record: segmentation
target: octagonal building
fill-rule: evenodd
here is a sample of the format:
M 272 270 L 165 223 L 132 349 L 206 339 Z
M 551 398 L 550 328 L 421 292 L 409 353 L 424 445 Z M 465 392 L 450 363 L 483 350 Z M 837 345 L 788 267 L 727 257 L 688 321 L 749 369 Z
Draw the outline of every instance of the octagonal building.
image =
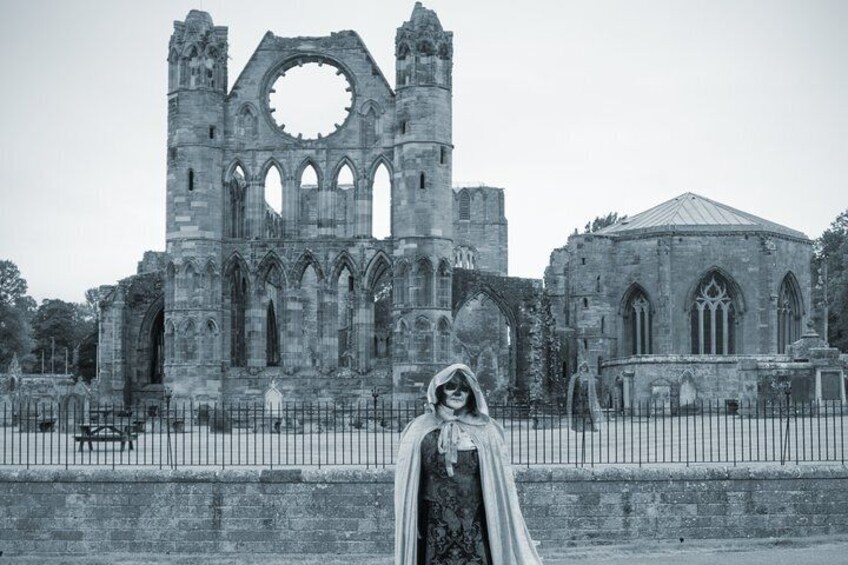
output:
M 811 279 L 812 241 L 800 232 L 689 192 L 593 233 L 571 235 L 566 246 L 553 251 L 546 279 L 558 328 L 567 350 L 564 371 L 570 375 L 578 359 L 583 359 L 609 383 L 630 376 L 635 398 L 650 398 L 654 386 L 679 387 L 686 378 L 699 398 L 743 398 L 745 384 L 740 377 L 740 360 L 784 355 L 791 344 L 799 339 L 811 313 Z

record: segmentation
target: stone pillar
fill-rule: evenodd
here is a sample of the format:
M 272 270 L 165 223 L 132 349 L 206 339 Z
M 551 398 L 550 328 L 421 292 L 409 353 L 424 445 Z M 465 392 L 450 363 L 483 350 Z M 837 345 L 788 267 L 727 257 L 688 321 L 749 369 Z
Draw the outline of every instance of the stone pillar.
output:
M 622 373 L 623 391 L 623 401 L 625 412 L 632 415 L 633 406 L 636 399 L 634 386 L 635 374 L 633 371 L 627 370 Z
M 754 344 L 745 344 L 745 353 L 777 353 L 777 292 L 778 284 L 775 278 L 776 265 L 774 252 L 776 248 L 774 241 L 771 237 L 763 236 L 759 239 L 761 244 L 759 287 L 757 295 L 758 299 L 757 303 L 758 343 Z M 737 344 L 739 340 L 737 335 Z
M 318 236 L 323 238 L 335 236 L 335 208 L 337 187 L 332 187 L 332 181 L 323 178 L 318 188 L 317 211 L 317 230 Z
M 287 173 L 282 179 L 283 185 L 283 208 L 282 212 L 283 224 L 283 238 L 297 237 L 298 229 L 300 203 L 298 187 L 294 177 Z
M 657 240 L 658 268 L 658 277 L 659 285 L 655 304 L 656 314 L 654 318 L 654 329 L 655 333 L 652 353 L 660 354 L 683 353 L 689 351 L 685 347 L 680 351 L 676 351 L 678 345 L 674 331 L 673 314 L 674 305 L 672 299 L 672 266 L 671 258 L 673 237 L 663 237 Z
M 245 332 L 247 361 L 245 366 L 254 368 L 265 366 L 264 338 L 263 340 L 264 329 L 265 314 L 263 307 L 264 290 L 257 287 L 254 280 L 254 290 L 250 294 L 245 311 Z
M 357 363 L 357 368 L 364 373 L 372 368 L 374 326 L 373 315 L 373 303 L 369 298 L 369 294 L 364 288 L 360 287 L 357 291 L 353 330 L 356 341 Z
M 372 218 L 373 178 L 369 178 L 368 174 L 364 172 L 357 180 L 355 191 L 355 225 L 353 235 L 358 238 L 366 238 L 372 236 Z
M 254 178 L 250 178 L 247 182 L 245 198 L 245 212 L 246 216 L 245 221 L 245 234 L 248 239 L 253 239 L 262 237 L 264 224 L 264 186 Z

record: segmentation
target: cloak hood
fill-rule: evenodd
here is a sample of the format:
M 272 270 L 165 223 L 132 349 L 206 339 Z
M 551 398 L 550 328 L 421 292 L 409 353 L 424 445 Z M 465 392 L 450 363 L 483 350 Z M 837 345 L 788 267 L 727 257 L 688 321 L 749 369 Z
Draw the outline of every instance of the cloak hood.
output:
M 483 416 L 488 420 L 488 408 L 485 398 L 474 373 L 469 367 L 463 364 L 453 364 L 440 371 L 432 378 L 427 390 L 427 396 L 428 410 L 435 412 L 438 405 L 437 389 L 452 379 L 453 376 L 458 373 L 464 376 L 466 381 L 470 387 L 475 399 L 476 407 L 476 415 Z
M 474 374 L 466 365 L 454 364 L 435 374 L 427 390 L 427 412 L 413 420 L 406 428 L 401 436 L 395 472 L 394 496 L 395 516 L 395 565 L 416 565 L 419 533 L 419 492 L 421 469 L 420 449 L 423 438 L 435 429 L 457 426 L 469 436 L 477 449 L 492 565 L 540 565 L 541 561 L 523 519 L 505 445 L 503 428 L 494 420 L 489 418 L 487 404 Z M 478 406 L 475 412 L 456 416 L 437 409 L 436 389 L 448 381 L 458 372 L 464 375 L 473 393 Z

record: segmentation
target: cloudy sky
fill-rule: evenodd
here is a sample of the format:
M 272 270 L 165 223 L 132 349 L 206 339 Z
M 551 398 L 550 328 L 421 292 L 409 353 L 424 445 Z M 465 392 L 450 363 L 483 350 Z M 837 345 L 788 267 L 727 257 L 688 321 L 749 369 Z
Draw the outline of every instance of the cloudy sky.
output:
M 510 236 L 510 275 L 541 278 L 551 250 L 564 244 L 570 232 L 609 210 L 631 215 L 689 190 L 817 236 L 848 203 L 848 3 L 840 0 L 635 0 L 429 0 L 425 5 L 436 10 L 445 28 L 454 32 L 454 181 L 504 187 Z M 403 0 L 19 0 L 0 0 L 0 259 L 16 261 L 34 297 L 82 301 L 84 289 L 132 275 L 144 249 L 164 250 L 167 46 L 174 22 L 193 8 L 209 10 L 216 24 L 229 27 L 231 81 L 236 77 L 267 30 L 281 36 L 324 35 L 339 29 L 356 29 L 391 82 L 394 75 L 394 30 L 410 15 L 414 2 Z

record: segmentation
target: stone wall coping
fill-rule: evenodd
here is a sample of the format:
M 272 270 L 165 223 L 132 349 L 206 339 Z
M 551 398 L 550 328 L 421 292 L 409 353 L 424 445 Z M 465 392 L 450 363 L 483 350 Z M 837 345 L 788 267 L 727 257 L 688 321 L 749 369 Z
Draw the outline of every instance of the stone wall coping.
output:
M 618 366 L 644 364 L 656 365 L 665 364 L 696 364 L 700 365 L 719 364 L 736 364 L 742 361 L 750 360 L 762 363 L 783 363 L 797 365 L 799 362 L 792 362 L 787 355 L 760 355 L 752 354 L 718 355 L 672 354 L 653 354 L 641 356 L 633 356 L 614 358 L 603 361 L 602 366 L 606 368 Z
M 394 479 L 394 467 L 380 469 L 337 468 L 303 469 L 299 468 L 267 470 L 249 469 L 227 470 L 187 469 L 178 470 L 156 469 L 0 469 L 0 483 L 215 483 L 260 484 L 299 483 L 310 484 L 355 483 L 373 483 L 392 484 Z M 516 481 L 522 483 L 577 482 L 587 481 L 600 482 L 630 481 L 635 482 L 758 480 L 822 479 L 848 479 L 848 466 L 835 464 L 829 465 L 778 466 L 774 465 L 730 466 L 655 467 L 618 466 L 614 467 L 580 468 L 565 466 L 514 467 Z

